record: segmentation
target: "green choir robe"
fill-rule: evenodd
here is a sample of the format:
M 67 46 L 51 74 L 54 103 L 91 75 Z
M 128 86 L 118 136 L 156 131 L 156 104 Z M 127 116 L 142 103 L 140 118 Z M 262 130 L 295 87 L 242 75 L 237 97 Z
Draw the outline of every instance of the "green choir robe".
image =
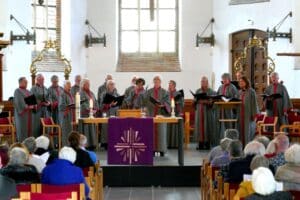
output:
M 98 105 L 102 104 L 101 103 L 102 99 L 101 100 L 102 93 L 106 91 L 106 82 L 103 83 L 103 84 L 98 87 L 97 97 Z
M 80 108 L 81 118 L 87 118 L 89 117 L 90 109 L 90 99 L 92 99 L 93 103 L 93 111 L 97 111 L 98 109 L 98 104 L 96 100 L 95 96 L 92 91 L 88 91 L 82 90 L 80 92 L 80 100 L 83 101 L 80 105 Z M 95 124 L 84 124 L 83 127 L 84 133 L 83 133 L 87 138 L 87 143 L 88 147 L 96 147 L 96 146 L 98 143 L 97 139 L 96 126 Z
M 13 106 L 14 104 L 14 116 L 16 128 L 17 140 L 18 142 L 22 142 L 25 139 L 30 136 L 32 136 L 32 110 L 28 109 L 28 105 L 25 102 L 24 98 L 29 96 L 32 94 L 29 90 L 21 88 L 17 88 L 14 93 Z
M 42 105 L 43 100 L 44 101 L 49 102 L 49 96 L 47 88 L 38 84 L 37 84 L 33 86 L 32 85 L 31 92 L 34 96 L 35 94 L 35 96 L 37 100 L 37 109 L 33 112 L 32 113 L 32 132 L 34 137 L 37 137 L 41 135 L 41 125 L 40 118 L 50 117 L 49 116 L 47 107 Z
M 170 109 L 170 101 L 169 96 L 167 90 L 160 88 L 159 87 L 156 93 L 154 88 L 151 88 L 145 93 L 144 104 L 147 109 L 147 115 L 151 117 L 155 117 L 157 115 L 162 115 L 169 116 L 171 110 Z M 154 137 L 154 151 L 159 152 L 163 152 L 164 154 L 167 150 L 167 124 L 157 124 L 155 128 Z M 164 108 L 160 108 L 156 106 L 152 103 L 150 101 L 150 96 L 151 96 L 162 103 L 165 107 Z
M 139 109 L 143 108 L 143 104 L 144 100 L 145 90 L 143 89 L 138 91 L 135 89 L 134 89 L 130 91 L 127 97 L 124 97 L 124 103 L 128 109 Z
M 73 85 L 71 88 L 71 93 L 74 98 L 76 94 L 78 92 L 80 92 L 80 86 L 76 85 Z
M 128 97 L 130 92 L 133 90 L 134 91 L 135 90 L 135 86 L 133 85 L 132 85 L 127 88 L 126 89 L 124 93 L 125 98 L 127 98 Z
M 254 120 L 255 116 L 255 115 L 259 113 L 259 110 L 257 101 L 256 92 L 251 88 L 248 89 L 244 91 L 239 89 L 239 99 L 241 99 L 242 103 L 239 109 L 238 118 L 238 122 L 240 135 L 240 139 L 244 145 L 245 145 L 254 139 L 255 133 L 256 124 Z
M 51 116 L 53 119 L 54 123 L 59 124 L 59 113 L 58 108 L 59 100 L 59 96 L 63 93 L 64 89 L 62 87 L 58 86 L 56 87 L 50 86 L 48 89 L 50 104 L 51 102 L 51 107 L 50 112 Z
M 178 129 L 178 124 L 168 124 L 167 127 L 167 143 L 169 148 L 177 148 L 178 146 L 178 134 L 179 136 Z M 180 117 L 184 116 L 183 115 L 184 101 L 184 97 L 181 97 L 179 100 L 175 101 L 175 106 L 174 110 L 175 112 L 175 116 Z M 180 94 L 180 92 L 176 90 L 174 91 L 168 91 L 169 99 L 170 97 L 170 102 L 176 95 Z
M 282 95 L 282 98 L 275 99 L 273 102 L 269 102 L 268 104 L 267 100 L 264 101 L 267 113 L 268 116 L 278 116 L 278 122 L 277 131 L 282 124 L 288 124 L 287 117 L 283 114 L 286 112 L 291 108 L 292 108 L 292 104 L 290 100 L 288 92 L 285 86 L 279 83 L 277 84 L 271 84 L 266 88 L 265 93 L 265 94 L 269 95 L 278 93 Z
M 75 100 L 71 93 L 66 91 L 63 91 L 60 96 L 59 99 L 58 109 L 59 113 L 59 123 L 61 127 L 62 135 L 62 146 L 64 146 L 68 145 L 68 137 L 69 135 L 72 130 L 72 122 L 75 121 L 74 117 L 75 115 Z M 74 104 L 73 106 L 69 106 L 73 104 Z
M 217 131 L 217 127 L 218 123 L 216 119 L 216 106 L 211 103 L 199 100 L 198 102 L 195 102 L 196 107 L 195 116 L 194 138 L 197 142 L 203 142 L 201 143 L 214 146 L 220 143 L 220 136 Z M 216 95 L 216 92 L 210 88 L 206 89 L 208 90 L 202 90 L 204 89 L 200 88 L 196 90 L 196 94 L 205 93 L 210 96 L 215 95 Z

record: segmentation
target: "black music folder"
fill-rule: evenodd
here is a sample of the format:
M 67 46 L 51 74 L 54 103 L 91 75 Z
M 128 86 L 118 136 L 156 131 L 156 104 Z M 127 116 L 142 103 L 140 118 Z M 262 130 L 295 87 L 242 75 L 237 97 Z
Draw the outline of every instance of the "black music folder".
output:
M 37 101 L 35 95 L 31 95 L 29 96 L 24 98 L 26 104 L 29 105 L 36 105 L 37 103 Z
M 111 104 L 112 102 L 116 102 L 118 103 L 114 106 L 121 106 L 123 102 L 125 96 L 124 95 L 116 97 L 107 93 L 106 94 L 103 100 L 103 104 Z

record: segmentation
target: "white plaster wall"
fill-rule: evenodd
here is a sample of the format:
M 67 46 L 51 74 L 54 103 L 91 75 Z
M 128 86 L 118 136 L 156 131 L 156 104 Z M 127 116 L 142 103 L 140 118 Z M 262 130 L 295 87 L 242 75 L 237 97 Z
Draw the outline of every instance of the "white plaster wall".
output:
M 199 50 L 195 50 L 195 39 L 196 33 L 202 31 L 212 17 L 212 5 L 210 1 L 202 0 L 180 0 L 180 19 L 181 23 L 180 32 L 180 50 L 181 72 L 171 72 L 159 73 L 164 77 L 163 86 L 167 87 L 168 80 L 173 79 L 177 81 L 177 88 L 183 88 L 187 91 L 190 89 L 194 90 L 199 87 L 200 82 L 199 79 L 203 75 L 211 76 L 212 68 L 211 47 L 208 45 L 201 46 Z M 106 33 L 107 39 L 107 47 L 105 48 L 101 45 L 97 44 L 87 50 L 87 76 L 91 81 L 91 86 L 93 91 L 96 92 L 99 85 L 103 83 L 106 74 L 108 73 L 112 74 L 117 83 L 118 92 L 123 93 L 125 88 L 129 86 L 131 77 L 135 74 L 139 76 L 144 77 L 149 87 L 152 85 L 152 78 L 156 73 L 145 72 L 141 73 L 132 73 L 116 72 L 118 46 L 117 42 L 118 30 L 118 0 L 89 0 L 87 7 L 87 18 L 94 27 L 101 33 Z M 191 96 L 188 91 L 186 93 L 187 98 Z M 210 32 L 207 33 L 209 36 Z

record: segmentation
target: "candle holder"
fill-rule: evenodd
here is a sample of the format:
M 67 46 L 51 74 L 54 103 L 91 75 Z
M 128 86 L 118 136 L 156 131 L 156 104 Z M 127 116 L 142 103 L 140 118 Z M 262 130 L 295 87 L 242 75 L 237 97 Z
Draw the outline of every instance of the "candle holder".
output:
M 90 118 L 94 118 L 93 113 L 93 108 L 90 108 L 89 117 Z
M 171 117 L 173 118 L 177 117 L 175 115 L 175 107 L 173 106 L 171 106 Z

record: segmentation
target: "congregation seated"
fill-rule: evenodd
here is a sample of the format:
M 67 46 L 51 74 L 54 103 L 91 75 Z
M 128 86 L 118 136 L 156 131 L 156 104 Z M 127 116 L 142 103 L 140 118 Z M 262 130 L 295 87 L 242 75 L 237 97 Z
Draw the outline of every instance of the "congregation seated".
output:
M 8 150 L 9 150 L 8 146 L 4 144 L 2 145 L 0 145 L 0 156 L 1 160 L 0 165 L 0 170 L 1 168 L 6 166 L 9 160 Z
M 229 164 L 230 160 L 230 156 L 228 150 L 228 148 L 232 140 L 228 138 L 223 138 L 220 143 L 220 147 L 221 147 L 223 153 L 219 156 L 215 157 L 211 162 L 211 165 L 214 167 L 219 167 Z
M 27 163 L 28 164 L 35 166 L 39 174 L 40 173 L 41 173 L 44 167 L 46 166 L 44 160 L 41 159 L 38 155 L 34 154 L 34 153 L 36 149 L 36 142 L 34 137 L 29 137 L 24 140 L 23 143 L 27 149 L 29 153 L 29 157 Z
M 15 184 L 23 184 L 38 183 L 40 180 L 40 178 L 36 168 L 34 166 L 26 164 L 28 159 L 28 153 L 26 149 L 19 147 L 15 147 L 10 150 L 9 155 L 9 161 L 7 165 L 8 166 L 6 166 L 0 170 L 0 174 L 1 174 L 8 177 L 12 179 L 17 183 Z
M 56 158 L 58 157 L 57 152 L 57 151 L 53 149 L 52 144 L 50 144 L 50 142 L 49 138 L 43 135 L 41 136 L 40 136 L 35 139 L 36 143 L 36 147 L 35 154 L 39 156 L 46 164 L 46 165 L 50 163 Z
M 284 191 L 285 190 L 300 190 L 300 145 L 298 144 L 293 144 L 293 145 L 289 147 L 286 151 L 284 155 L 285 156 L 286 164 L 283 165 L 278 168 L 275 175 L 276 180 L 279 181 L 283 182 Z
M 85 150 L 81 149 L 79 145 L 80 143 L 80 133 L 74 131 L 70 133 L 68 140 L 70 145 L 76 152 L 76 159 L 74 163 L 77 166 L 83 169 L 86 168 L 91 167 L 89 166 L 94 166 L 94 164 L 89 155 Z
M 237 159 L 231 161 L 228 166 L 228 171 L 227 176 L 223 177 L 225 181 L 231 183 L 240 183 L 243 179 L 243 175 L 246 174 L 251 174 L 250 164 L 254 156 L 259 155 L 264 155 L 265 153 L 265 148 L 263 144 L 259 142 L 255 141 L 250 141 L 246 146 L 244 150 L 244 157 Z
M 79 144 L 80 148 L 87 152 L 89 155 L 94 164 L 97 162 L 97 157 L 95 152 L 93 151 L 87 150 L 86 147 L 87 143 L 87 139 L 85 135 L 81 134 L 80 135 L 80 140 Z
M 289 139 L 286 135 L 282 134 L 276 136 L 274 143 L 275 143 L 275 154 L 274 156 L 270 158 L 270 163 L 274 168 L 276 173 L 277 168 L 280 166 L 284 165 L 286 163 L 284 155 L 284 152 L 288 149 L 289 145 Z
M 59 158 L 54 160 L 53 162 L 46 166 L 42 172 L 42 177 L 41 181 L 43 184 L 62 185 L 73 184 L 77 184 L 84 183 L 85 187 L 85 193 L 87 197 L 89 193 L 89 188 L 85 180 L 82 169 L 74 165 L 75 159 L 76 161 L 76 152 L 70 147 L 64 147 L 60 150 L 59 154 Z
M 292 196 L 289 192 L 283 191 L 276 191 L 276 182 L 272 173 L 268 168 L 263 167 L 259 167 L 253 171 L 253 174 L 251 180 L 253 188 L 255 192 L 244 199 L 249 200 L 293 200 Z
M 254 193 L 254 189 L 253 189 L 251 180 L 242 180 L 244 181 L 240 183 L 238 191 L 236 193 L 234 198 L 236 199 L 243 198 L 253 193 Z M 256 169 L 260 167 L 264 167 L 269 168 L 270 166 L 269 160 L 265 157 L 260 155 L 256 155 L 252 160 L 250 166 L 250 168 L 252 172 Z
M 275 138 L 272 140 L 271 140 L 266 149 L 265 156 L 267 158 L 271 158 L 275 156 L 276 155 L 276 151 Z
M 208 156 L 209 162 L 210 162 L 216 157 L 220 156 L 224 154 L 224 152 L 219 144 L 218 146 L 214 147 L 210 152 Z M 224 133 L 224 138 L 229 138 L 227 139 L 235 140 L 239 139 L 239 134 L 238 130 L 234 129 L 226 129 Z
M 254 140 L 259 142 L 263 144 L 265 148 L 266 149 L 270 142 L 270 139 L 268 137 L 264 136 L 256 136 Z

